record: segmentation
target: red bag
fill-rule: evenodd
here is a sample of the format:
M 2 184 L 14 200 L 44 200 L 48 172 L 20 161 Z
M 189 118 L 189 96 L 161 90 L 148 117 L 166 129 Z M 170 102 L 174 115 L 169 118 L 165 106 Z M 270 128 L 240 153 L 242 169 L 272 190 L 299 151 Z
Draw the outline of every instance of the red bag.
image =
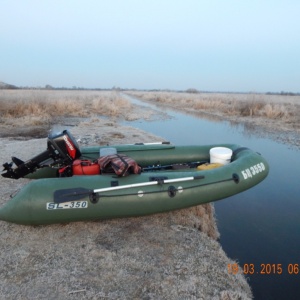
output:
M 99 162 L 93 162 L 89 160 L 75 160 L 72 165 L 72 166 L 73 175 L 96 175 L 100 174 L 100 167 L 98 163 Z

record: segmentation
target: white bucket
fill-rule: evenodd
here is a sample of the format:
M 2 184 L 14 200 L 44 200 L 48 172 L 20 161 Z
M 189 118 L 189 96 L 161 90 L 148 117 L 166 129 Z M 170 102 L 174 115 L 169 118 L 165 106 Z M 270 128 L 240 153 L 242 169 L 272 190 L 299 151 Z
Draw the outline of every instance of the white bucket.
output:
M 210 149 L 210 163 L 220 163 L 224 165 L 229 164 L 231 160 L 232 154 L 232 150 L 228 148 L 222 147 L 215 147 Z
M 110 148 L 100 148 L 100 152 L 99 153 L 100 157 L 106 156 L 108 155 L 117 154 L 117 152 L 116 148 L 112 148 L 112 147 Z

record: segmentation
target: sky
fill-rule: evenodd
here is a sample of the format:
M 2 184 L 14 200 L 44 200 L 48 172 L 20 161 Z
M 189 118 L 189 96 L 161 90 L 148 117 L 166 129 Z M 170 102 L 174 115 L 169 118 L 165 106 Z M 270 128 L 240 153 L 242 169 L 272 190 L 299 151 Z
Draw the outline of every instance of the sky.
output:
M 184 90 L 192 88 L 202 91 L 255 92 L 300 92 L 300 0 L 292 0 L 135 0 L 0 0 L 0 81 L 23 87 L 27 86 L 42 87 L 49 85 L 56 87 L 113 88 L 158 89 Z

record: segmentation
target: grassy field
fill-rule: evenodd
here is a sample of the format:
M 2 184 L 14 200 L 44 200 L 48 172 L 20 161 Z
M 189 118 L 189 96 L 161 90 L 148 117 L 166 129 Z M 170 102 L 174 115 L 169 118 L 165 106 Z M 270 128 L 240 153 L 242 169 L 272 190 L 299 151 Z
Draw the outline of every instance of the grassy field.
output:
M 162 92 L 132 92 L 131 94 L 144 100 L 151 101 L 172 106 L 179 109 L 199 111 L 214 112 L 218 112 L 221 114 L 238 116 L 263 117 L 269 119 L 274 119 L 295 120 L 300 114 L 300 96 L 264 95 L 266 94 L 242 94 L 194 93 Z
M 75 126 L 84 119 L 97 121 L 101 117 L 107 117 L 114 121 L 125 120 L 136 120 L 140 118 L 148 120 L 159 117 L 160 110 L 147 110 L 143 107 L 131 104 L 130 100 L 117 91 L 67 90 L 0 90 L 0 137 L 12 136 L 22 138 L 45 137 L 54 124 L 60 124 L 64 126 Z M 280 138 L 284 143 L 289 141 L 294 145 L 300 146 L 300 95 L 283 95 L 245 94 L 168 92 L 162 91 L 153 92 L 133 91 L 126 91 L 127 94 L 137 97 L 143 100 L 174 108 L 214 120 L 227 120 L 235 124 L 242 124 L 254 126 L 264 133 L 272 135 L 276 140 L 279 136 L 281 132 Z
M 39 125 L 52 122 L 59 117 L 90 117 L 94 115 L 99 115 L 111 117 L 126 117 L 127 112 L 133 107 L 130 102 L 117 92 L 112 91 L 41 90 L 0 90 L 0 124 L 6 124 L 13 125 L 17 119 L 21 120 L 24 125 Z M 300 96 L 265 95 L 263 94 L 233 94 L 199 93 L 157 92 L 130 92 L 130 94 L 147 101 L 151 101 L 181 109 L 197 112 L 213 112 L 221 115 L 245 117 L 262 117 L 267 119 L 280 120 L 292 123 L 298 123 L 300 114 Z
M 0 124 L 13 125 L 17 125 L 18 121 L 25 125 L 42 125 L 48 123 L 54 123 L 60 117 L 90 117 L 94 115 L 100 115 L 112 117 L 122 116 L 125 110 L 129 110 L 131 106 L 129 101 L 121 97 L 116 92 L 92 91 L 63 91 L 41 90 L 0 90 Z

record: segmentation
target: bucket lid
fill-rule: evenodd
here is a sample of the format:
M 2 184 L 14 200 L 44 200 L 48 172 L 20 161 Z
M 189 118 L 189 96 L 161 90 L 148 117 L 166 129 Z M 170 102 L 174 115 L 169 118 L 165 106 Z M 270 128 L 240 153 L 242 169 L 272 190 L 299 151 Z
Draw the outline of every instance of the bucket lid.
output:
M 110 155 L 116 154 L 117 153 L 117 149 L 112 147 L 108 147 L 110 148 L 100 148 L 100 157 Z
M 232 150 L 228 148 L 224 147 L 215 147 L 210 149 L 210 155 L 215 156 L 222 158 L 228 158 L 232 156 Z

